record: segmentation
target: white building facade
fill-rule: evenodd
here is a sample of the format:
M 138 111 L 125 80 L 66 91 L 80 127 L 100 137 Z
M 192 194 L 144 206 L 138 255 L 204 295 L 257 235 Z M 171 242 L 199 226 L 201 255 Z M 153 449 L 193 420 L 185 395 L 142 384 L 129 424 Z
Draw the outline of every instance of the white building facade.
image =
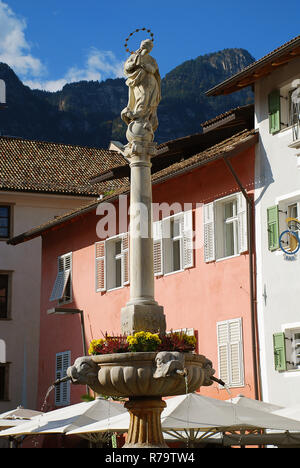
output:
M 285 406 L 300 404 L 300 243 L 298 238 L 300 225 L 295 220 L 300 219 L 300 135 L 299 128 L 300 112 L 300 35 L 251 65 L 226 81 L 208 91 L 206 95 L 213 96 L 234 92 L 251 85 L 254 92 L 255 108 L 255 127 L 259 132 L 259 141 L 256 147 L 255 178 L 255 209 L 256 293 L 257 345 L 259 353 L 259 376 L 262 400 Z
M 300 59 L 299 56 L 255 84 L 255 126 L 259 129 L 260 139 L 256 153 L 256 188 L 255 193 L 257 276 L 257 308 L 259 332 L 262 392 L 264 400 L 287 406 L 300 403 L 300 359 L 300 251 L 297 251 L 297 240 L 293 234 L 283 233 L 291 227 L 296 234 L 298 230 L 297 223 L 287 223 L 288 218 L 300 219 L 300 139 L 297 145 L 297 120 L 293 122 L 291 94 L 300 84 Z M 272 99 L 277 99 L 277 106 L 272 108 Z

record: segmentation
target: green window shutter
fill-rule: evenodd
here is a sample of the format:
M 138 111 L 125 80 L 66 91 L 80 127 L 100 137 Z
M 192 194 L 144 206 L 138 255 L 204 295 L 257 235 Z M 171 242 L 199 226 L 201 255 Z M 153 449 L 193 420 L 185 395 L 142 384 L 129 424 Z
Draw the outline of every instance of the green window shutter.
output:
M 285 335 L 282 331 L 281 333 L 277 333 L 273 334 L 273 344 L 274 354 L 275 370 L 280 371 L 284 371 L 287 369 L 286 362 L 286 358 L 285 339 Z
M 271 251 L 275 250 L 279 248 L 279 222 L 278 209 L 278 205 L 273 206 L 267 209 L 267 218 L 268 240 L 268 247 Z
M 268 97 L 269 115 L 269 132 L 273 134 L 274 133 L 279 131 L 280 129 L 280 91 L 278 90 L 274 90 L 274 91 L 270 93 Z

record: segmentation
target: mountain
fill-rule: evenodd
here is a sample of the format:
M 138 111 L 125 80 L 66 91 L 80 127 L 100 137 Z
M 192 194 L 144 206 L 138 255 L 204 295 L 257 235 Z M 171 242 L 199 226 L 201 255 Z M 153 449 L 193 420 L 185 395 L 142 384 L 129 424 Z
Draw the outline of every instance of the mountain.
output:
M 125 125 L 120 118 L 120 112 L 127 105 L 128 89 L 124 79 L 108 79 L 102 82 L 82 81 L 65 85 L 62 90 L 54 93 L 31 89 L 23 84 L 8 65 L 0 62 L 0 79 L 5 79 L 7 90 L 7 109 L 0 112 L 0 131 L 2 135 L 16 136 L 31 139 L 100 147 L 107 147 L 111 140 L 119 140 L 125 142 Z M 246 67 L 255 60 L 245 49 L 226 49 L 221 51 L 205 55 L 185 62 L 170 71 L 162 80 L 162 100 L 158 109 L 159 127 L 154 138 L 159 143 L 201 131 L 200 123 L 230 109 L 253 102 L 253 92 L 248 88 L 232 95 L 209 98 L 205 96 L 205 91 Z

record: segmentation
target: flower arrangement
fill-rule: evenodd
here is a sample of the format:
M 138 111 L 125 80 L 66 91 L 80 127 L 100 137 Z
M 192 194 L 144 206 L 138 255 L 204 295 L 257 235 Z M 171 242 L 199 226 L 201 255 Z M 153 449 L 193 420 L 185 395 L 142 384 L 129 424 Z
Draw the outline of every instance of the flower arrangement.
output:
M 88 351 L 90 355 L 107 354 L 119 353 L 130 352 L 129 348 L 129 344 L 126 339 L 126 336 L 108 336 L 106 335 L 104 339 L 95 339 L 90 342 L 89 351 Z
M 184 333 L 180 332 L 172 332 L 165 335 L 161 339 L 161 343 L 159 347 L 159 351 L 168 351 L 189 352 L 193 352 L 196 347 L 196 337 L 193 335 L 188 335 Z
M 154 334 L 147 332 L 141 331 L 127 337 L 127 339 L 129 346 L 131 352 L 152 352 L 156 351 L 161 343 L 161 339 L 160 339 L 158 334 Z
M 91 341 L 89 349 L 89 354 L 92 355 L 107 354 L 131 352 L 153 352 L 168 351 L 193 352 L 196 347 L 196 340 L 195 336 L 191 336 L 181 332 L 171 332 L 165 335 L 154 334 L 149 332 L 142 331 L 128 336 L 111 336 L 105 335 L 105 338 Z

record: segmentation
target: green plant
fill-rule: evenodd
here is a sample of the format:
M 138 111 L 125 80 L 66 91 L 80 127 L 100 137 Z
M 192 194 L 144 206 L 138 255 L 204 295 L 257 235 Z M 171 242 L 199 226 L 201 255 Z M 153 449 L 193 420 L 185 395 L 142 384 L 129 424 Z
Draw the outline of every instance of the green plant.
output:
M 141 331 L 129 336 L 122 335 L 120 336 L 110 336 L 106 335 L 105 338 L 91 341 L 88 354 L 93 355 L 108 354 L 130 352 L 151 352 L 168 351 L 191 352 L 195 350 L 196 346 L 196 340 L 195 336 L 190 336 L 182 332 L 172 332 L 165 335 L 154 334 L 149 332 Z

